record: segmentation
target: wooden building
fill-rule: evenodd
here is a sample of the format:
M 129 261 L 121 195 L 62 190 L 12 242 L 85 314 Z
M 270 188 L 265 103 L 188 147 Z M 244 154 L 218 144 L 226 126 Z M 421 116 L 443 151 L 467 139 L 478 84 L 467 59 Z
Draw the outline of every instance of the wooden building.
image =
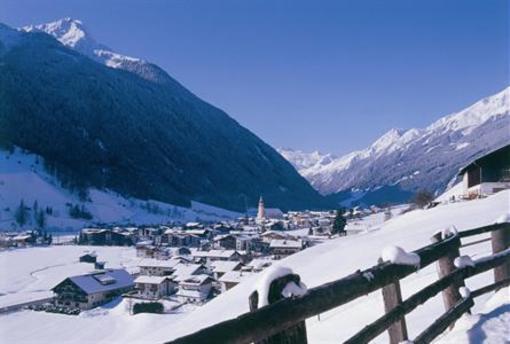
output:
M 87 310 L 99 306 L 132 289 L 134 286 L 133 277 L 124 269 L 111 269 L 100 272 L 69 277 L 58 284 L 52 290 L 56 295 L 55 301 L 56 305 L 74 309 Z
M 510 145 L 506 145 L 483 156 L 475 160 L 460 170 L 459 174 L 463 179 L 463 189 L 464 195 L 469 197 L 478 196 L 489 195 L 505 189 L 510 189 Z

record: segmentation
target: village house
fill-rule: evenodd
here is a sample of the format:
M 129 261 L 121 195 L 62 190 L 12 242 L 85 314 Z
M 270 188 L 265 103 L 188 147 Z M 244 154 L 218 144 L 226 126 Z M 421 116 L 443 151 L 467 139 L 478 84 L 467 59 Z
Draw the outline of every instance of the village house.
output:
M 136 246 L 136 255 L 137 257 L 146 258 L 153 258 L 157 255 L 156 251 L 158 251 L 158 248 L 154 245 L 152 241 L 143 241 L 136 243 L 135 248 Z
M 224 235 L 219 235 L 214 238 L 213 243 L 213 247 L 214 249 L 218 249 L 231 250 L 236 249 L 236 237 L 230 234 L 226 234 Z
M 187 232 L 183 231 L 167 230 L 164 235 L 164 242 L 173 247 L 199 247 L 201 242 L 204 239 L 200 235 L 194 234 L 194 230 Z M 203 229 L 198 231 L 203 232 Z
M 124 269 L 110 269 L 104 271 L 70 277 L 67 278 L 51 289 L 56 295 L 55 301 L 56 305 L 72 309 L 87 310 L 99 306 L 132 289 L 134 286 L 133 277 Z
M 252 236 L 237 236 L 236 239 L 236 244 L 235 249 L 238 251 L 250 251 L 251 249 Z
M 193 260 L 197 263 L 208 264 L 214 261 L 220 260 L 227 261 L 241 261 L 243 257 L 238 251 L 234 250 L 211 250 L 209 251 L 196 251 L 192 253 Z
M 270 242 L 270 249 L 271 253 L 275 259 L 281 259 L 298 252 L 304 248 L 303 241 L 301 240 L 275 239 Z
M 112 246 L 128 246 L 133 244 L 133 234 L 129 232 L 117 230 L 109 229 L 85 228 L 80 231 L 78 243 L 82 245 L 89 245 Z
M 202 274 L 206 274 L 210 272 L 204 265 L 200 264 L 194 264 L 180 263 L 174 266 L 174 271 L 171 276 L 171 279 L 176 282 L 179 283 L 187 279 L 192 276 Z
M 248 271 L 259 272 L 268 267 L 272 264 L 272 260 L 271 260 L 267 258 L 255 258 L 243 267 L 243 270 Z
M 220 282 L 221 288 L 221 292 L 224 292 L 234 287 L 238 284 L 243 280 L 251 276 L 252 276 L 253 273 L 249 271 L 238 270 L 234 270 L 226 273 L 218 280 Z
M 134 282 L 135 283 L 136 295 L 141 298 L 155 300 L 159 299 L 163 297 L 169 296 L 175 292 L 177 284 L 173 281 L 167 276 L 161 275 L 155 275 L 149 276 L 145 275 L 141 275 L 136 278 Z
M 153 259 L 143 259 L 138 265 L 140 269 L 140 275 L 155 276 L 169 276 L 175 271 L 174 267 L 180 262 L 177 260 L 173 260 L 169 259 L 165 260 Z
M 179 283 L 179 289 L 176 295 L 180 300 L 184 302 L 195 303 L 199 304 L 204 302 L 212 296 L 212 284 L 214 280 L 208 275 L 201 274 L 191 276 Z
M 463 194 L 467 197 L 490 195 L 499 191 L 510 188 L 510 145 L 506 145 L 483 156 L 475 160 L 463 168 L 459 172 L 459 176 L 462 176 L 463 188 Z
M 296 237 L 293 236 L 287 233 L 280 231 L 266 231 L 260 235 L 260 238 L 264 241 L 269 243 L 273 240 L 282 240 L 287 239 L 292 240 L 296 240 Z
M 237 261 L 215 261 L 213 262 L 212 262 L 210 267 L 212 271 L 214 279 L 219 280 L 219 278 L 229 271 L 235 271 L 240 270 L 243 265 L 241 262 Z

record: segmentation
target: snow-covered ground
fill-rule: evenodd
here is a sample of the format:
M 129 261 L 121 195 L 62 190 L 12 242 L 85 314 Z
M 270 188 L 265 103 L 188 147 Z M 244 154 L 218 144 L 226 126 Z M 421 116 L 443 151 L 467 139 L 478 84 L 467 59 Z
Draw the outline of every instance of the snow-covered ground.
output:
M 40 209 L 52 208 L 53 214 L 47 216 L 47 225 L 49 229 L 65 229 L 70 230 L 82 228 L 92 222 L 101 223 L 121 223 L 141 224 L 164 223 L 174 221 L 186 222 L 195 220 L 210 221 L 235 218 L 241 215 L 238 213 L 196 202 L 192 202 L 191 209 L 155 201 L 150 201 L 152 211 L 147 209 L 147 201 L 131 198 L 126 198 L 107 190 L 90 189 L 88 195 L 89 201 L 81 202 L 77 194 L 61 187 L 56 178 L 48 174 L 43 167 L 43 159 L 33 154 L 29 154 L 19 149 L 15 149 L 12 153 L 0 149 L 0 230 L 9 230 L 17 228 L 14 219 L 14 215 L 22 200 L 26 207 L 32 208 L 36 200 Z M 93 220 L 74 219 L 69 216 L 69 207 L 71 205 L 83 205 L 93 216 Z M 29 226 L 33 217 L 32 210 L 29 210 Z
M 78 317 L 29 311 L 22 311 L 0 316 L 0 337 L 7 342 L 30 343 L 160 343 L 181 336 L 248 311 L 248 296 L 256 287 L 261 275 L 252 275 L 237 286 L 194 311 L 184 310 L 178 313 L 160 315 L 148 314 L 128 315 L 122 303 L 83 313 Z M 372 230 L 362 234 L 338 238 L 305 250 L 278 262 L 275 266 L 288 267 L 300 275 L 304 283 L 310 288 L 341 278 L 357 270 L 375 265 L 385 246 L 396 245 L 410 251 L 429 244 L 431 235 L 436 231 L 453 225 L 462 230 L 492 223 L 502 215 L 510 213 L 510 191 L 504 191 L 486 199 L 442 205 L 426 210 L 415 210 L 388 220 L 377 230 Z M 307 320 L 307 329 L 310 343 L 334 343 L 344 340 L 384 313 L 381 292 L 375 292 L 338 308 Z M 406 317 L 411 339 L 415 336 L 443 312 L 442 300 L 439 294 Z M 436 268 L 432 265 L 402 280 L 402 290 L 404 299 L 437 279 Z M 16 278 L 16 272 L 9 272 L 6 277 L 11 278 L 18 287 L 10 287 L 2 275 L 3 290 L 19 290 L 30 284 L 30 267 L 25 269 L 24 277 Z M 490 244 L 487 242 L 462 249 L 462 254 L 467 254 L 476 259 L 490 253 Z M 492 282 L 492 272 L 488 272 L 467 280 L 467 286 L 472 290 Z M 475 299 L 474 313 L 486 311 L 483 305 L 491 295 Z M 388 342 L 385 334 L 377 338 L 376 343 Z M 1 265 L 2 269 L 17 269 L 14 267 Z M 29 253 L 22 261 L 30 259 Z M 469 343 L 462 339 L 459 343 Z
M 450 332 L 439 338 L 438 343 L 444 344 L 473 343 L 505 344 L 510 342 L 510 289 L 506 288 L 497 292 L 485 305 L 479 314 L 470 315 L 466 314 L 458 320 L 454 329 Z
M 54 294 L 49 290 L 67 277 L 94 271 L 93 263 L 79 263 L 79 257 L 86 252 L 96 251 L 99 261 L 106 261 L 106 268 L 116 268 L 123 267 L 130 271 L 136 269 L 137 265 L 141 258 L 136 257 L 136 250 L 131 247 L 107 247 L 73 246 L 57 246 L 17 249 L 0 251 L 0 308 L 12 305 L 49 297 Z
M 345 276 L 359 269 L 370 267 L 375 264 L 385 246 L 398 245 L 409 251 L 414 250 L 430 243 L 430 238 L 435 231 L 453 225 L 462 230 L 492 223 L 499 217 L 510 212 L 510 191 L 505 191 L 486 199 L 443 205 L 427 210 L 416 210 L 391 219 L 383 224 L 381 229 L 358 235 L 339 238 L 311 248 L 280 261 L 277 265 L 289 267 L 301 276 L 303 282 L 310 288 Z M 325 313 L 318 318 L 307 319 L 307 331 L 311 343 L 332 343 L 344 340 L 384 313 L 381 292 L 375 292 L 367 296 Z M 243 282 L 238 286 L 208 303 L 198 311 L 190 314 L 175 324 L 176 331 L 171 333 L 160 330 L 154 332 L 150 337 L 155 341 L 163 341 L 196 331 L 200 327 L 205 327 L 248 311 L 248 296 L 255 288 L 257 276 L 253 276 Z M 438 295 L 410 314 L 407 318 L 410 336 L 414 337 L 444 311 L 441 296 Z M 404 299 L 438 278 L 434 266 L 434 264 L 402 280 L 402 290 Z M 463 248 L 462 254 L 467 254 L 476 259 L 490 253 L 490 246 L 488 242 Z M 467 280 L 467 284 L 472 290 L 492 282 L 492 272 L 487 272 Z M 476 299 L 475 313 L 488 297 L 487 296 Z M 386 334 L 379 336 L 375 342 L 382 343 L 387 342 Z

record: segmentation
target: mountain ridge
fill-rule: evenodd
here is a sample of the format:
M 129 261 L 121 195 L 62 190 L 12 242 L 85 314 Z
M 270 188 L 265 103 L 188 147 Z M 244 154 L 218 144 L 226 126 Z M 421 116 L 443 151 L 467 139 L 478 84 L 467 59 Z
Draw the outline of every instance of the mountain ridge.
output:
M 442 191 L 461 166 L 474 158 L 508 143 L 510 130 L 510 86 L 496 94 L 482 99 L 462 110 L 440 118 L 425 128 L 391 129 L 366 148 L 332 159 L 326 164 L 321 163 L 324 156 L 332 156 L 313 153 L 306 153 L 279 149 L 280 154 L 287 158 L 298 170 L 321 194 L 328 195 L 354 190 L 372 190 L 385 186 L 398 186 L 403 190 L 414 192 L 419 189 L 427 189 L 437 192 Z M 299 161 L 307 161 L 306 167 Z M 427 160 L 426 165 L 418 160 Z

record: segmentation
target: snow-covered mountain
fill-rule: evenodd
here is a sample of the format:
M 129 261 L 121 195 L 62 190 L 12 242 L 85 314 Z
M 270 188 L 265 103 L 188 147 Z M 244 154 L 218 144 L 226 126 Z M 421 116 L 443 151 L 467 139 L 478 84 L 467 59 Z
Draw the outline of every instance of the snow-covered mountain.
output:
M 510 142 L 510 87 L 494 95 L 483 99 L 463 110 L 441 118 L 426 128 L 405 130 L 399 129 L 392 129 L 386 133 L 365 149 L 335 158 L 331 154 L 323 155 L 317 152 L 307 153 L 283 149 L 278 151 L 289 160 L 312 185 L 323 194 L 343 193 L 347 197 L 353 197 L 352 190 L 363 193 L 358 198 L 383 187 L 412 191 L 423 188 L 433 191 L 441 191 L 455 175 L 459 168 L 476 157 Z
M 142 59 L 128 56 L 115 52 L 108 47 L 96 41 L 80 20 L 74 19 L 68 17 L 52 22 L 43 24 L 26 26 L 21 29 L 27 32 L 43 32 L 49 34 L 54 37 L 64 45 L 92 59 L 109 67 L 126 70 L 152 81 L 167 82 L 174 82 L 164 71 L 157 66 Z
M 17 147 L 44 158 L 46 172 L 59 180 L 60 184 L 75 194 L 86 195 L 88 190 L 108 190 L 129 198 L 158 201 L 183 207 L 192 207 L 192 201 L 240 212 L 256 204 L 262 194 L 268 205 L 282 209 L 329 208 L 333 203 L 319 194 L 286 160 L 271 147 L 219 109 L 197 97 L 160 68 L 142 60 L 121 55 L 96 42 L 78 20 L 64 19 L 53 23 L 19 29 L 14 29 L 0 23 L 0 147 Z

